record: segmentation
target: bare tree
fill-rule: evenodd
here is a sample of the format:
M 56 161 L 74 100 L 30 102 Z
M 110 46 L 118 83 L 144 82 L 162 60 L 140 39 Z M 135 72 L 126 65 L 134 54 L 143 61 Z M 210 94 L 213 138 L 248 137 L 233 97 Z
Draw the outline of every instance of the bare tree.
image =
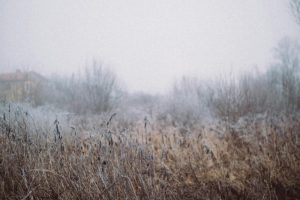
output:
M 95 113 L 101 112 L 105 112 L 111 109 L 114 105 L 115 101 L 117 97 L 115 92 L 118 89 L 116 83 L 116 78 L 114 73 L 108 69 L 103 67 L 101 64 L 94 62 L 92 66 L 85 69 L 85 76 L 82 80 L 82 91 L 80 91 L 84 94 L 82 97 L 87 106 L 91 108 L 90 111 L 97 112 Z
M 206 91 L 204 86 L 198 79 L 190 77 L 184 77 L 175 83 L 171 92 L 168 97 L 164 107 L 164 112 L 172 118 L 172 123 L 177 125 L 186 127 L 187 126 L 191 126 L 201 120 L 204 116 L 208 114 L 206 103 Z
M 296 21 L 300 26 L 300 0 L 290 0 L 290 7 L 293 15 L 294 15 Z
M 279 92 L 282 103 L 286 111 L 291 111 L 300 109 L 299 100 L 300 102 L 300 65 L 300 46 L 298 42 L 294 40 L 288 38 L 284 38 L 284 39 L 280 41 L 278 45 L 275 49 L 275 54 L 276 62 L 271 69 L 273 82 L 276 90 Z
M 51 102 L 59 107 L 78 113 L 99 113 L 111 111 L 114 108 L 116 108 L 122 94 L 122 91 L 119 86 L 115 75 L 112 71 L 105 67 L 100 63 L 95 62 L 90 66 L 86 67 L 83 75 L 81 74 L 73 75 L 69 78 L 63 77 L 56 77 L 52 78 L 52 86 L 49 90 L 47 99 Z

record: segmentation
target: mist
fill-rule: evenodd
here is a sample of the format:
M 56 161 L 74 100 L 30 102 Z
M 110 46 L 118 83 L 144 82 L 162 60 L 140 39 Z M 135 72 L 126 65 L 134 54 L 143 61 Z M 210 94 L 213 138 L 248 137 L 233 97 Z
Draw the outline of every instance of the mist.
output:
M 272 60 L 274 46 L 284 37 L 299 38 L 299 28 L 290 12 L 288 2 L 284 0 L 220 1 L 183 1 L 177 0 L 155 1 L 133 0 L 128 1 L 82 0 L 60 0 L 44 1 L 34 0 L 18 1 L 12 0 L 8 1 L 0 0 L 0 72 L 9 72 L 17 69 L 34 70 L 47 76 L 53 74 L 69 75 L 77 72 L 94 60 L 101 62 L 113 69 L 126 86 L 130 92 L 141 91 L 151 93 L 162 93 L 169 89 L 174 80 L 184 75 L 190 75 L 202 78 L 209 78 L 223 73 L 232 72 L 251 71 L 255 68 L 263 71 Z
M 300 0 L 254 0 L 248 1 L 226 0 L 118 0 L 0 0 L 0 199 L 71 199 L 108 200 L 139 199 L 156 200 L 230 199 L 300 199 L 300 138 Z

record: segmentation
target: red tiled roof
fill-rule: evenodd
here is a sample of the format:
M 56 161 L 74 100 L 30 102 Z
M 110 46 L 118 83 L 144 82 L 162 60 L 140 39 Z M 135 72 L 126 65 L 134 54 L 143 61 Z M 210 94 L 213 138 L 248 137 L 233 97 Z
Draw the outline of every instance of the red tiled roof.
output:
M 26 80 L 27 76 L 28 77 L 26 73 L 18 72 L 14 72 L 16 73 L 10 73 L 0 74 L 0 81 L 22 81 Z
M 10 73 L 6 73 L 0 74 L 0 82 L 18 81 L 24 81 L 28 79 L 30 77 L 28 76 L 38 77 L 40 79 L 44 79 L 43 76 L 42 76 L 37 73 L 32 71 L 30 72 L 26 72 L 16 71 L 18 72 Z

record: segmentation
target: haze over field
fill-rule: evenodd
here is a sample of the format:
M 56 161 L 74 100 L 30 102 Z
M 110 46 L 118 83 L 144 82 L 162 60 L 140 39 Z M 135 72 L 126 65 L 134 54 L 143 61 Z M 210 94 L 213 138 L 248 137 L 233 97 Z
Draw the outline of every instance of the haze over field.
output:
M 45 74 L 70 74 L 94 59 L 102 61 L 116 72 L 120 79 L 124 81 L 130 91 L 163 92 L 169 87 L 174 79 L 186 74 L 201 77 L 209 77 L 224 71 L 238 71 L 253 68 L 256 64 L 261 70 L 272 61 L 272 50 L 281 38 L 288 36 L 294 38 L 299 35 L 299 29 L 290 12 L 287 1 L 283 0 L 219 1 L 214 0 L 200 1 L 188 1 L 172 0 L 160 1 L 132 0 L 128 1 L 80 0 L 54 0 L 50 1 L 30 0 L 22 1 L 8 0 L 10 1 L 0 0 L 0 68 L 1 72 L 14 70 L 18 68 L 32 69 Z
M 0 0 L 0 189 L 0 199 L 58 199 L 62 200 L 77 199 L 102 200 L 145 199 L 183 200 L 200 199 L 300 199 L 300 33 L 300 0 L 117 0 Z

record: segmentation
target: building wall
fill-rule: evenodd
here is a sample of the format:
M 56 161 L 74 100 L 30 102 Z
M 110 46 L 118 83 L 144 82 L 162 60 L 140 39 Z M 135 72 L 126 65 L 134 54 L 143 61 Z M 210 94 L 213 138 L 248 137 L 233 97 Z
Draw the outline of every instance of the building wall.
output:
M 37 89 L 38 91 L 38 83 L 31 80 L 26 80 L 24 81 L 17 81 L 1 82 L 0 85 L 0 98 L 7 101 L 19 102 L 33 99 L 34 94 Z

